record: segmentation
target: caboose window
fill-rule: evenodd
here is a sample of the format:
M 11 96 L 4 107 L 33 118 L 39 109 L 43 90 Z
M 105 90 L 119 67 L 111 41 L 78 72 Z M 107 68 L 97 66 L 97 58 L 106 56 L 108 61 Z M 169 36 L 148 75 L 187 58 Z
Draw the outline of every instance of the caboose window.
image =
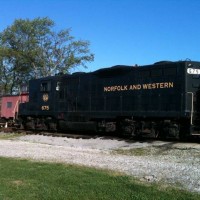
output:
M 51 83 L 49 82 L 42 82 L 41 85 L 40 90 L 43 92 L 47 92 L 51 90 Z
M 7 108 L 12 108 L 12 102 L 7 102 Z

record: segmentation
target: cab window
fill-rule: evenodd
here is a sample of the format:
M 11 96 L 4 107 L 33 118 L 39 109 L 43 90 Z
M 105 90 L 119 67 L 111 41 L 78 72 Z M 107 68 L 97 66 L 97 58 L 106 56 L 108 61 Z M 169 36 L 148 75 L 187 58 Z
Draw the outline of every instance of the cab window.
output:
M 40 91 L 43 92 L 49 92 L 51 89 L 51 83 L 49 82 L 42 82 L 40 87 Z

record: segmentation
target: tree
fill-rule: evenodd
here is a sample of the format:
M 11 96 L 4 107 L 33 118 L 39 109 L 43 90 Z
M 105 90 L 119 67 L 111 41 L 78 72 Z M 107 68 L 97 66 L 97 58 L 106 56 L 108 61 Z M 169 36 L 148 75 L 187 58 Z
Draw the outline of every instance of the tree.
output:
M 94 56 L 89 49 L 90 42 L 83 40 L 77 40 L 72 36 L 70 34 L 70 29 L 63 30 L 56 32 L 52 30 L 55 25 L 54 22 L 48 18 L 37 18 L 32 20 L 27 19 L 25 20 L 21 19 L 15 20 L 12 26 L 8 27 L 2 32 L 0 34 L 0 74 L 2 78 L 1 84 L 5 93 L 13 93 L 18 91 L 21 84 L 26 83 L 31 79 L 54 75 L 60 72 L 69 73 L 72 68 L 79 66 L 86 67 L 86 63 L 93 61 Z

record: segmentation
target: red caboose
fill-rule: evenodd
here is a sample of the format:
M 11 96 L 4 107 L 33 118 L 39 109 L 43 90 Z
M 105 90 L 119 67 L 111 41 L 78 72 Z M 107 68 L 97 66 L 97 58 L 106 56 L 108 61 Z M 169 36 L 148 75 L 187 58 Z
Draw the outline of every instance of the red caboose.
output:
M 6 121 L 11 120 L 15 120 L 17 118 L 18 112 L 19 104 L 22 103 L 28 102 L 28 93 L 23 93 L 19 95 L 6 95 L 1 97 L 0 115 L 0 119 Z

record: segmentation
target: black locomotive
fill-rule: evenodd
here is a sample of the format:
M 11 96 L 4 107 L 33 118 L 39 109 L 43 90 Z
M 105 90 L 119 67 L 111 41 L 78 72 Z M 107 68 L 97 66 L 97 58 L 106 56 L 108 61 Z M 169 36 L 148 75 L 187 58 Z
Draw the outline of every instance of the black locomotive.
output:
M 119 65 L 109 68 L 100 69 L 90 73 L 75 73 L 71 75 L 59 75 L 30 81 L 29 86 L 29 102 L 20 105 L 19 116 L 24 127 L 28 129 L 53 130 L 73 130 L 84 131 L 111 132 L 131 135 L 136 136 L 143 134 L 149 134 L 153 136 L 163 138 L 168 137 L 185 138 L 188 136 L 200 134 L 200 62 L 188 61 L 171 62 L 163 61 L 152 65 L 140 66 L 125 66 Z

